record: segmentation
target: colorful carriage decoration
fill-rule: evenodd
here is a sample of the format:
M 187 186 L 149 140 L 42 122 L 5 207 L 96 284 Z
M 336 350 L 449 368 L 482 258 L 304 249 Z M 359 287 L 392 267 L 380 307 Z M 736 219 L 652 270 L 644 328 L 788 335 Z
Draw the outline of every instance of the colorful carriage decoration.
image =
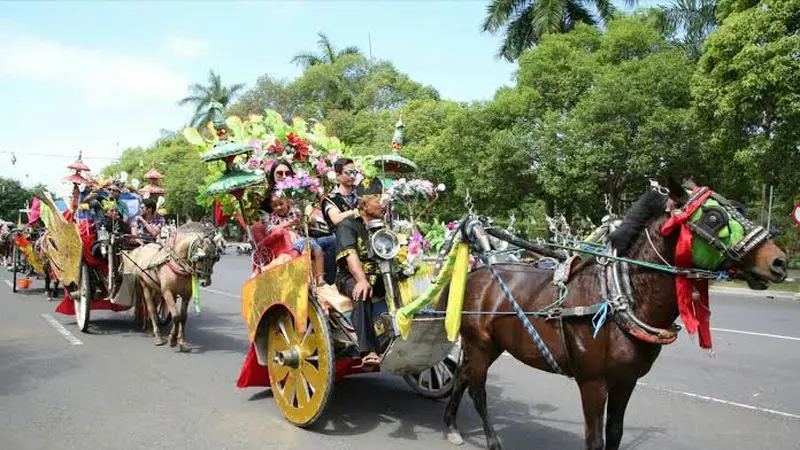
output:
M 321 416 L 329 400 L 335 382 L 345 376 L 364 372 L 358 353 L 354 329 L 349 320 L 348 300 L 330 287 L 319 288 L 309 282 L 311 273 L 310 251 L 306 251 L 298 257 L 274 264 L 244 283 L 242 290 L 242 315 L 247 327 L 251 345 L 237 384 L 241 388 L 257 386 L 271 386 L 276 402 L 287 420 L 300 427 L 309 426 Z M 416 392 L 431 398 L 440 398 L 449 395 L 453 387 L 461 353 L 456 341 L 460 314 L 447 315 L 425 312 L 424 308 L 436 300 L 446 284 L 452 280 L 460 280 L 461 289 L 450 289 L 453 304 L 458 306 L 463 295 L 463 284 L 468 268 L 466 243 L 455 246 L 435 279 L 431 281 L 429 271 L 421 270 L 419 277 L 398 281 L 395 258 L 400 250 L 401 240 L 386 224 L 371 224 L 373 249 L 378 257 L 386 290 L 386 297 L 373 300 L 373 318 L 379 342 L 380 370 L 402 376 Z M 275 111 L 267 111 L 266 117 L 254 116 L 246 123 L 237 118 L 222 119 L 217 109 L 211 142 L 201 137 L 197 130 L 189 129 L 183 132 L 188 141 L 208 150 L 200 156 L 204 162 L 225 161 L 225 169 L 209 187 L 207 195 L 233 194 L 246 217 L 244 197 L 245 188 L 263 184 L 264 179 L 258 164 L 250 164 L 249 154 L 266 141 L 266 153 L 277 152 L 307 163 L 309 158 L 332 150 L 326 144 L 338 144 L 337 140 L 325 136 L 320 124 L 315 127 L 314 132 L 307 132 L 305 122 L 296 120 L 293 126 L 284 123 Z M 320 157 L 311 167 L 321 168 L 335 159 Z M 414 164 L 396 154 L 391 161 L 415 168 Z M 317 174 L 324 179 L 325 171 L 318 170 Z M 250 166 L 257 170 L 247 170 L 244 161 Z M 252 145 L 248 140 L 260 141 Z

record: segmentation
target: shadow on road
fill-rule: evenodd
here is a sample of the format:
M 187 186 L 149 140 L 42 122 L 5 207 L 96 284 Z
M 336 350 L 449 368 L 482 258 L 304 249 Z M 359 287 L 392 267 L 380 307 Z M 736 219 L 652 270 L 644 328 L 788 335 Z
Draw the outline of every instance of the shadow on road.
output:
M 186 325 L 186 338 L 190 348 L 190 353 L 200 354 L 214 352 L 236 353 L 246 355 L 249 346 L 240 315 L 231 313 L 218 313 L 211 311 L 205 314 L 197 315 L 190 309 Z M 142 323 L 136 320 L 130 310 L 117 313 L 99 310 L 97 315 L 91 318 L 88 334 L 101 335 L 113 335 L 128 338 L 141 339 L 149 344 L 152 336 L 145 332 Z M 173 324 L 169 323 L 160 328 L 164 339 L 168 337 Z M 69 325 L 75 325 L 74 319 Z
M 395 439 L 417 441 L 424 435 L 438 434 L 445 441 L 444 427 L 442 418 L 446 400 L 430 400 L 415 395 L 400 378 L 385 374 L 381 375 L 363 375 L 350 377 L 335 386 L 334 393 L 321 419 L 307 431 L 324 435 L 337 436 L 354 436 L 370 434 L 379 428 L 394 427 L 388 436 Z M 537 449 L 583 448 L 583 431 L 575 433 L 561 428 L 582 429 L 583 423 L 581 416 L 572 421 L 547 417 L 561 409 L 551 404 L 528 404 L 504 396 L 502 388 L 487 383 L 490 417 L 501 440 L 506 448 L 529 448 L 534 441 Z M 467 445 L 485 449 L 485 438 L 481 422 L 476 413 L 469 395 L 465 394 L 459 412 L 459 427 Z M 634 450 L 656 435 L 665 433 L 665 429 L 658 427 L 627 427 L 624 449 Z M 251 396 L 249 401 L 271 401 L 271 391 L 265 390 Z

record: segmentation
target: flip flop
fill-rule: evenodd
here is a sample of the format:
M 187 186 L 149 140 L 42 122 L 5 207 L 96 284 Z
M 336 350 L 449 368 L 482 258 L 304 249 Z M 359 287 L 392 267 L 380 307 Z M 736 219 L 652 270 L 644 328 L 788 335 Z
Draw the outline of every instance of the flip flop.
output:
M 380 364 L 380 358 L 375 354 L 365 355 L 361 360 L 361 364 L 357 366 L 354 366 L 354 368 L 377 368 Z

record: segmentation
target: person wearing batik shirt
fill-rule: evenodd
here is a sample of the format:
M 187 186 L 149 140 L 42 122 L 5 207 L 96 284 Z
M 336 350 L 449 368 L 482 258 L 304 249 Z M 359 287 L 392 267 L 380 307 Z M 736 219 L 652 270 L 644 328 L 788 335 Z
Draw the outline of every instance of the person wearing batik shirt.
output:
M 377 261 L 369 250 L 370 238 L 366 225 L 369 221 L 383 218 L 385 210 L 380 198 L 382 189 L 381 183 L 377 180 L 366 180 L 359 187 L 358 217 L 345 217 L 336 227 L 337 249 L 337 287 L 341 293 L 353 299 L 354 305 L 351 321 L 358 337 L 359 352 L 364 366 L 375 366 L 381 362 L 377 354 L 378 344 L 372 315 L 372 296 L 383 296 L 386 291 L 379 273 Z

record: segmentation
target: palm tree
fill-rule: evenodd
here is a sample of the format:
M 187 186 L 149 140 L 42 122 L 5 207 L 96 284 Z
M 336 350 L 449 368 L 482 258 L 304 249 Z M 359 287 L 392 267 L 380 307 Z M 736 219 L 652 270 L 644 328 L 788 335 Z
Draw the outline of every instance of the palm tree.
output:
M 239 83 L 225 87 L 222 83 L 220 75 L 215 73 L 212 68 L 209 73 L 207 85 L 203 85 L 197 82 L 189 87 L 189 95 L 178 102 L 179 107 L 188 104 L 192 104 L 196 107 L 190 124 L 196 127 L 201 127 L 211 120 L 211 111 L 209 107 L 213 102 L 217 102 L 226 107 L 231 104 L 234 97 L 244 89 L 245 84 Z
M 705 40 L 716 28 L 718 24 L 717 13 L 717 0 L 673 0 L 669 6 L 662 7 L 663 15 L 663 28 L 667 33 L 679 38 L 681 45 L 691 59 L 698 60 L 702 53 L 702 46 Z
M 361 50 L 354 46 L 347 47 L 339 51 L 334 48 L 329 39 L 323 32 L 317 32 L 319 38 L 317 42 L 320 49 L 320 54 L 315 54 L 310 52 L 297 54 L 292 58 L 291 62 L 299 65 L 305 68 L 320 64 L 332 64 L 345 55 L 354 54 L 361 54 Z
M 487 15 L 482 25 L 482 31 L 495 34 L 505 26 L 505 37 L 497 55 L 512 62 L 519 58 L 523 51 L 536 45 L 545 34 L 570 32 L 579 22 L 595 26 L 602 25 L 613 17 L 615 10 L 611 0 L 492 0 L 487 9 Z M 632 6 L 637 0 L 625 0 L 626 5 Z M 596 11 L 590 11 L 592 6 Z

